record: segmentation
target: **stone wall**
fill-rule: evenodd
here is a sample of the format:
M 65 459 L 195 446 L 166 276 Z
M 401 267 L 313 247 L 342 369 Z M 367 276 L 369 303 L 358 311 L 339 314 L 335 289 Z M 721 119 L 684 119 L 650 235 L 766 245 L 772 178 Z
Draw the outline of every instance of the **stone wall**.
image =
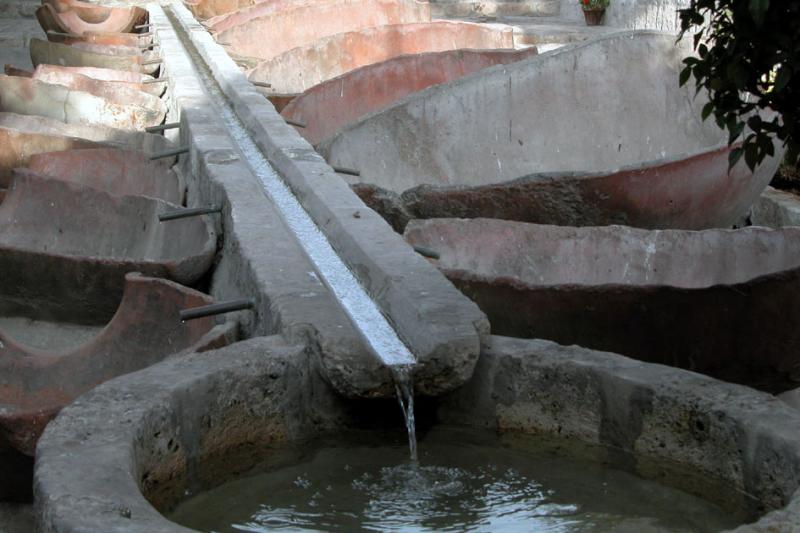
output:
M 605 25 L 633 29 L 649 29 L 677 33 L 680 27 L 677 10 L 688 6 L 688 0 L 612 0 L 607 10 L 605 20 Z M 562 0 L 561 7 L 561 17 L 570 20 L 584 20 L 577 0 Z

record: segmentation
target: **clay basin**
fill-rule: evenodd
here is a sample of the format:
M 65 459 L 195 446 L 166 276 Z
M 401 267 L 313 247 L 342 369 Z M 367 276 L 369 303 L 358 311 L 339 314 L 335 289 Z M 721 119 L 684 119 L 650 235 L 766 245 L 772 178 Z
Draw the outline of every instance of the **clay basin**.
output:
M 52 82 L 47 80 L 69 80 L 79 76 L 87 77 L 98 82 L 102 82 L 111 87 L 124 87 L 145 92 L 159 98 L 165 90 L 165 84 L 142 83 L 148 80 L 153 80 L 152 76 L 134 72 L 92 67 L 69 67 L 46 64 L 39 64 L 32 72 L 5 64 L 5 74 L 12 76 L 30 77 L 41 81 Z
M 81 34 L 85 32 L 126 33 L 133 31 L 135 26 L 142 24 L 147 20 L 147 11 L 140 7 L 107 7 L 81 2 L 59 2 L 46 2 L 36 10 L 37 19 L 44 30 L 50 30 L 68 33 Z
M 244 6 L 236 10 L 219 14 L 202 21 L 201 24 L 211 32 L 217 32 L 225 30 L 249 21 L 259 17 L 272 14 L 278 11 L 298 4 L 293 0 L 256 0 L 248 6 Z M 327 0 L 311 0 L 315 3 L 320 4 Z
M 24 166 L 26 158 L 34 153 L 63 150 L 72 147 L 97 147 L 97 143 L 142 152 L 146 154 L 160 153 L 174 148 L 173 144 L 163 136 L 143 132 L 117 129 L 98 125 L 68 124 L 61 121 L 39 116 L 0 112 L 0 129 L 24 139 L 11 146 L 0 146 L 0 150 L 6 153 L 0 163 L 0 174 L 17 166 Z M 94 142 L 63 147 L 65 142 L 55 140 L 54 137 L 69 137 L 76 141 L 80 139 Z M 175 160 L 167 157 L 164 161 Z M 9 133 L 2 133 L 8 138 Z M 15 166 L 7 166 L 13 162 Z
M 146 60 L 143 55 L 115 55 L 86 50 L 73 46 L 32 38 L 29 43 L 31 60 L 34 66 L 41 64 L 50 64 L 74 67 L 94 67 L 128 71 L 147 74 L 152 74 L 158 70 L 159 64 L 143 64 Z
M 392 0 L 326 0 L 322 2 L 280 4 L 279 8 L 217 33 L 217 40 L 227 45 L 229 50 L 239 55 L 262 59 L 269 59 L 294 48 L 308 46 L 326 36 L 380 26 L 395 24 L 430 22 L 430 4 L 410 0 L 399 1 Z M 264 39 L 264 35 L 270 35 L 270 39 Z
M 212 265 L 216 249 L 216 234 L 208 216 L 194 217 L 159 223 L 157 214 L 178 208 L 164 201 L 137 196 L 119 196 L 83 185 L 44 177 L 23 169 L 17 169 L 0 210 L 0 269 L 4 274 L 4 292 L 21 315 L 28 316 L 45 316 L 60 320 L 78 321 L 80 316 L 110 318 L 122 293 L 123 274 L 134 270 L 150 276 L 168 278 L 184 284 L 196 282 Z M 45 309 L 41 301 L 54 301 L 53 307 Z M 60 302 L 71 302 L 66 310 Z
M 192 13 L 197 18 L 203 20 L 233 12 L 246 8 L 262 0 L 184 0 L 184 4 Z
M 489 316 L 493 332 L 503 335 L 541 338 L 615 352 L 645 361 L 672 365 L 774 392 L 795 388 L 800 380 L 800 299 L 800 228 L 771 229 L 754 227 L 738 230 L 644 230 L 621 226 L 570 228 L 485 219 L 441 219 L 409 222 L 404 236 L 410 244 L 435 249 L 441 256 L 437 264 L 447 277 Z
M 56 339 L 46 348 L 28 346 L 17 341 L 0 321 L 0 447 L 11 448 L 31 457 L 34 453 L 36 442 L 47 424 L 61 408 L 97 385 L 119 375 L 135 371 L 160 361 L 171 354 L 200 350 L 227 344 L 225 333 L 231 328 L 215 325 L 213 317 L 182 323 L 178 315 L 181 309 L 211 304 L 213 300 L 205 294 L 166 280 L 144 277 L 136 272 L 125 275 L 125 289 L 119 306 L 110 322 L 92 338 L 77 346 L 61 347 Z
M 360 170 L 359 183 L 401 196 L 397 202 L 415 218 L 452 217 L 485 217 L 574 226 L 621 224 L 651 228 L 699 229 L 731 226 L 746 212 L 773 176 L 782 156 L 782 147 L 775 146 L 775 157 L 766 159 L 753 174 L 742 161 L 728 173 L 727 134 L 711 120 L 703 122 L 699 117 L 706 97 L 676 83 L 687 49 L 676 47 L 674 36 L 644 31 L 621 33 L 562 48 L 508 65 L 492 67 L 455 81 L 421 91 L 351 125 L 316 147 L 331 164 Z
M 381 62 L 402 55 L 461 49 L 486 49 L 513 48 L 513 32 L 509 27 L 500 28 L 463 22 L 435 21 L 428 23 L 391 25 L 338 34 L 322 38 L 307 46 L 291 49 L 272 59 L 263 61 L 247 73 L 250 80 L 271 83 L 273 93 L 291 94 L 303 92 L 316 85 L 363 66 Z
M 0 75 L 0 111 L 47 117 L 68 123 L 95 124 L 124 129 L 140 130 L 163 123 L 166 112 L 165 106 L 157 97 L 122 87 L 109 87 L 83 76 L 55 76 L 47 78 L 59 83 L 47 83 L 34 78 Z
M 152 41 L 150 36 L 131 33 L 122 33 L 94 32 L 88 31 L 81 34 L 69 34 L 52 30 L 45 33 L 49 41 L 70 45 L 81 42 L 102 45 L 139 47 Z
M 313 87 L 297 97 L 280 112 L 283 117 L 306 123 L 306 127 L 297 129 L 311 144 L 316 144 L 329 137 L 348 124 L 354 122 L 360 117 L 379 110 L 408 95 L 433 85 L 449 82 L 489 66 L 514 62 L 536 54 L 538 49 L 533 47 L 522 50 L 458 50 L 401 56 L 354 70 Z
M 160 199 L 175 204 L 183 204 L 183 187 L 176 173 L 172 171 L 169 164 L 161 161 L 152 161 L 145 155 L 139 152 L 105 147 L 101 148 L 76 149 L 32 155 L 28 160 L 26 168 L 36 174 L 84 185 L 116 195 L 134 195 Z

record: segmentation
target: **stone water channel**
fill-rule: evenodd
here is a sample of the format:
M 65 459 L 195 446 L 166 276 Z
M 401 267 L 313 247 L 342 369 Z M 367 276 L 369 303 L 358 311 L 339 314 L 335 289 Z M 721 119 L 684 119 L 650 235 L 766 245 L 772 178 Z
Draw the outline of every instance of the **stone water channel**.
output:
M 727 154 L 719 132 L 694 118 L 701 104 L 668 84 L 681 56 L 672 36 L 611 26 L 595 32 L 578 30 L 560 2 L 496 3 L 492 17 L 531 16 L 511 25 L 433 19 L 430 14 L 483 16 L 452 3 L 431 4 L 374 0 L 236 4 L 206 0 L 107 10 L 72 0 L 47 0 L 35 13 L 48 35 L 28 43 L 33 65 L 11 65 L 0 82 L 2 154 L 0 265 L 5 275 L 0 322 L 0 498 L 0 523 L 0 529 L 48 531 L 169 531 L 238 528 L 519 530 L 537 526 L 597 530 L 693 530 L 791 531 L 800 526 L 800 414 L 790 404 L 797 381 L 798 234 L 764 189 L 779 161 L 768 161 L 754 173 L 723 169 Z M 609 13 L 609 23 L 637 26 L 627 7 Z M 769 216 L 775 229 L 739 228 L 748 212 L 750 221 Z M 608 96 L 632 78 L 641 85 L 617 100 Z M 580 154 L 566 148 L 592 124 Z M 663 30 L 669 17 L 643 18 Z M 652 130 L 651 114 L 672 119 Z

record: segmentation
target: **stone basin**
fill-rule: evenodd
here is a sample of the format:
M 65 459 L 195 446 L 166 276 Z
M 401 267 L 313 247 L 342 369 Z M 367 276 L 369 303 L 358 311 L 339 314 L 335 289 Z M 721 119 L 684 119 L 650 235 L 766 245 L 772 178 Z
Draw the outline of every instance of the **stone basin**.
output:
M 168 278 L 184 284 L 194 283 L 210 268 L 215 256 L 217 239 L 209 218 L 205 216 L 159 222 L 157 214 L 178 208 L 173 204 L 139 196 L 118 196 L 80 184 L 42 177 L 27 170 L 18 169 L 13 172 L 13 181 L 0 208 L 0 260 L 5 279 L 2 290 L 10 307 L 23 316 L 45 316 L 65 320 L 102 323 L 111 317 L 122 294 L 124 273 L 134 271 L 156 277 Z
M 4 135 L 14 136 L 20 139 L 19 143 L 11 146 L 7 145 L 0 147 L 3 151 L 9 149 L 3 161 L 12 161 L 17 163 L 10 166 L 4 162 L 0 168 L 0 175 L 16 166 L 24 166 L 24 162 L 30 154 L 45 151 L 57 151 L 70 148 L 64 147 L 63 141 L 57 141 L 56 138 L 72 138 L 72 142 L 83 140 L 142 152 L 146 154 L 155 154 L 174 149 L 174 145 L 162 135 L 113 128 L 97 125 L 69 124 L 56 120 L 39 116 L 0 112 L 0 130 L 5 131 Z M 37 152 L 30 152 L 31 146 L 38 146 Z M 83 147 L 97 146 L 87 143 L 83 143 Z M 30 145 L 31 141 L 37 145 Z
M 404 235 L 410 244 L 430 248 L 441 254 L 436 264 L 459 289 L 476 302 L 489 317 L 494 333 L 519 337 L 535 337 L 611 351 L 645 361 L 677 366 L 776 393 L 797 387 L 800 380 L 800 303 L 796 296 L 800 286 L 800 228 L 771 229 L 754 227 L 737 230 L 644 230 L 618 226 L 573 228 L 484 219 L 411 220 Z
M 706 98 L 689 87 L 679 88 L 678 80 L 688 45 L 676 46 L 674 35 L 639 31 L 619 33 L 568 46 L 506 65 L 492 67 L 450 83 L 428 88 L 362 119 L 317 146 L 318 151 L 333 165 L 360 170 L 360 178 L 350 181 L 377 190 L 415 218 L 456 217 L 504 218 L 529 222 L 577 226 L 620 224 L 650 228 L 700 229 L 731 226 L 743 216 L 773 176 L 782 157 L 781 146 L 752 173 L 742 161 L 728 173 L 727 134 L 711 120 L 704 122 L 699 117 Z M 277 75 L 259 77 L 277 79 Z
M 109 87 L 85 77 L 61 76 L 56 79 L 48 78 L 55 83 L 41 81 L 35 78 L 0 75 L 0 111 L 29 115 L 37 115 L 71 123 L 90 125 L 96 124 L 123 129 L 142 130 L 147 127 L 157 125 L 163 122 L 166 111 L 164 104 L 157 97 L 122 87 Z M 131 98 L 125 103 L 126 97 Z
M 97 148 L 76 149 L 32 155 L 28 160 L 26 168 L 39 175 L 80 184 L 121 196 L 131 195 L 155 198 L 179 205 L 183 203 L 184 186 L 176 173 L 170 168 L 169 164 L 161 161 L 152 161 L 145 155 L 139 152 L 107 147 Z
M 304 138 L 314 145 L 333 135 L 347 124 L 354 122 L 360 117 L 379 110 L 406 96 L 430 86 L 448 82 L 490 66 L 515 62 L 537 53 L 537 49 L 533 47 L 522 50 L 467 50 L 463 49 L 401 56 L 359 68 L 310 88 L 294 99 L 280 112 L 283 117 L 305 123 L 306 127 L 297 129 Z
M 238 11 L 264 1 L 265 0 L 185 0 L 183 2 L 196 18 L 204 20 Z
M 87 341 L 76 346 L 62 346 L 56 338 L 49 347 L 31 347 L 14 339 L 16 332 L 4 322 L 0 322 L 0 444 L 0 473 L 14 473 L 19 477 L 16 484 L 3 483 L 0 487 L 0 500 L 20 499 L 30 492 L 30 477 L 26 480 L 18 473 L 25 468 L 25 456 L 33 456 L 37 440 L 47 424 L 62 407 L 93 387 L 116 376 L 143 368 L 172 355 L 223 346 L 233 337 L 233 324 L 216 325 L 212 317 L 181 323 L 178 312 L 182 309 L 210 304 L 214 301 L 205 294 L 165 280 L 145 277 L 131 272 L 125 278 L 125 290 L 116 312 L 110 322 Z
M 37 76 L 44 77 L 69 77 L 80 75 L 99 81 L 107 82 L 114 86 L 123 86 L 150 94 L 159 97 L 165 92 L 165 84 L 143 83 L 148 80 L 153 80 L 152 76 L 135 72 L 93 67 L 68 67 L 41 63 L 34 70 L 30 71 L 14 67 L 10 65 L 5 65 L 5 74 L 13 76 L 33 77 Z
M 434 21 L 427 23 L 397 24 L 332 35 L 322 38 L 307 46 L 291 49 L 271 59 L 263 61 L 248 71 L 248 78 L 252 81 L 269 82 L 273 87 L 266 93 L 291 94 L 301 93 L 316 85 L 361 67 L 390 59 L 396 56 L 461 49 L 492 49 L 513 48 L 513 30 L 509 27 L 494 27 L 464 22 Z
M 135 26 L 145 23 L 147 19 L 147 13 L 142 7 L 108 7 L 82 2 L 57 1 L 44 3 L 36 12 L 37 19 L 45 31 L 52 30 L 66 33 L 81 34 L 85 32 L 126 33 L 133 31 Z
M 49 41 L 70 45 L 77 43 L 84 42 L 93 44 L 119 46 L 139 47 L 152 42 L 151 37 L 143 34 L 127 33 L 118 33 L 87 31 L 80 34 L 72 34 L 53 31 L 46 31 L 46 36 Z
M 36 38 L 31 38 L 29 44 L 31 61 L 34 66 L 41 64 L 49 64 L 76 67 L 93 67 L 129 71 L 138 73 L 151 74 L 155 73 L 159 68 L 158 64 L 143 65 L 144 56 L 140 54 L 132 55 L 114 55 L 87 50 L 83 50 L 75 46 L 43 40 Z
M 393 0 L 326 0 L 322 2 L 283 4 L 272 11 L 216 33 L 216 39 L 237 55 L 263 59 L 270 59 L 293 48 L 307 47 L 326 36 L 387 25 L 430 22 L 430 4 L 410 0 L 397 1 Z M 264 34 L 270 34 L 270 39 L 264 39 Z
M 381 404 L 347 402 L 333 395 L 310 368 L 303 346 L 289 346 L 277 336 L 254 338 L 220 350 L 167 361 L 101 385 L 68 406 L 46 430 L 38 445 L 35 479 L 37 525 L 43 532 L 66 531 L 187 532 L 161 515 L 186 496 L 250 472 L 253 466 L 273 457 L 275 448 L 355 427 L 367 430 L 397 407 L 393 402 Z M 798 496 L 793 496 L 800 483 L 800 414 L 772 396 L 686 371 L 634 361 L 617 355 L 575 347 L 562 347 L 549 342 L 491 337 L 483 350 L 473 379 L 464 387 L 425 407 L 418 406 L 418 419 L 436 418 L 438 422 L 582 442 L 596 447 L 595 460 L 718 501 L 731 497 L 735 509 L 761 521 L 744 532 L 771 525 L 775 531 L 788 531 L 798 518 Z M 667 475 L 675 470 L 662 468 L 666 462 L 683 475 Z
M 256 0 L 248 6 L 244 6 L 233 11 L 219 14 L 202 21 L 201 24 L 211 32 L 217 32 L 225 30 L 244 23 L 259 17 L 272 14 L 280 10 L 296 5 L 295 0 L 272 0 L 268 1 L 260 0 Z M 327 0 L 311 0 L 309 3 L 321 4 Z

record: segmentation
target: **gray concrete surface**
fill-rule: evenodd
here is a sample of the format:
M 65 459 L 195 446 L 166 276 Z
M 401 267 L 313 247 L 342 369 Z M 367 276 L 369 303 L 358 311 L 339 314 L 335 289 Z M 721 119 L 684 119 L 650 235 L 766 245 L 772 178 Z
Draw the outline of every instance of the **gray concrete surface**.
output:
M 758 226 L 765 226 L 774 228 L 778 228 L 786 226 L 800 226 L 800 196 L 789 192 L 768 187 L 753 205 L 750 215 L 750 224 Z
M 0 532 L 5 533 L 32 533 L 35 528 L 35 521 L 33 504 L 24 504 L 0 502 Z
M 481 340 L 488 334 L 488 321 L 475 305 L 460 293 L 426 260 L 417 254 L 374 212 L 365 206 L 343 181 L 296 131 L 285 123 L 272 106 L 247 80 L 224 51 L 181 5 L 175 5 L 175 11 L 180 15 L 200 53 L 208 64 L 254 140 L 346 263 L 373 298 L 417 358 L 414 374 L 416 390 L 423 394 L 440 394 L 460 385 L 470 376 L 479 352 Z M 280 320 L 282 327 L 317 331 L 329 324 L 328 334 L 318 341 L 324 373 L 339 391 L 348 396 L 393 395 L 393 389 L 387 372 L 369 360 L 344 323 L 331 320 L 341 314 L 302 301 L 302 292 L 296 291 L 286 295 L 284 310 L 296 305 L 307 312 L 293 320 Z M 287 261 L 280 271 L 283 276 L 309 276 L 308 272 L 291 265 L 304 264 Z M 291 284 L 270 282 L 269 286 L 286 293 Z M 262 250 L 266 244 L 263 236 L 242 236 L 237 238 L 257 240 Z M 213 137 L 204 146 L 219 146 L 221 139 Z M 321 286 L 310 289 L 320 293 Z M 192 170 L 203 172 L 199 165 Z

